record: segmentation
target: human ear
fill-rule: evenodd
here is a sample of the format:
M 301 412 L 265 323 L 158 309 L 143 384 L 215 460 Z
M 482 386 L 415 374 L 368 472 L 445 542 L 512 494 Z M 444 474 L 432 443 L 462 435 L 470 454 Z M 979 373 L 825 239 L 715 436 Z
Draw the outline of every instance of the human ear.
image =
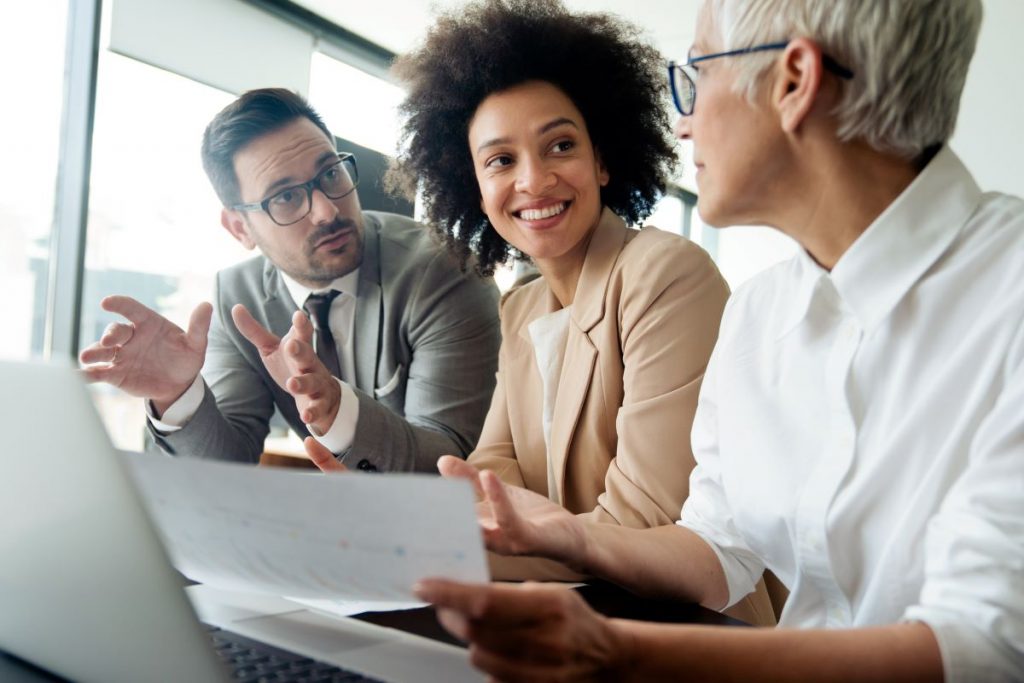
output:
M 606 187 L 611 179 L 608 171 L 599 152 L 595 148 L 595 156 L 597 164 L 599 186 Z
M 773 106 L 777 109 L 783 130 L 789 133 L 795 133 L 805 121 L 814 108 L 820 94 L 822 83 L 822 54 L 819 46 L 808 38 L 798 38 L 789 42 L 777 67 L 775 84 L 772 89 Z
M 239 242 L 248 250 L 254 249 L 256 245 L 255 242 L 250 235 L 247 223 L 239 211 L 223 208 L 221 214 L 221 225 Z

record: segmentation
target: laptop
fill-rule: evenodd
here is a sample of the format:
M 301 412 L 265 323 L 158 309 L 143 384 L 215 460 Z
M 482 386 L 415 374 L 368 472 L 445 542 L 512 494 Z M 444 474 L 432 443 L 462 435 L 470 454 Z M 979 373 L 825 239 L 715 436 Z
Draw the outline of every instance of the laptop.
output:
M 73 681 L 105 683 L 151 681 L 223 682 L 228 680 L 477 681 L 483 678 L 470 667 L 466 649 L 362 621 L 325 615 L 280 598 L 227 593 L 192 585 L 186 592 L 182 577 L 173 569 L 142 504 L 105 431 L 76 368 L 64 365 L 0 361 L 0 434 L 0 612 L 0 650 L 42 670 Z

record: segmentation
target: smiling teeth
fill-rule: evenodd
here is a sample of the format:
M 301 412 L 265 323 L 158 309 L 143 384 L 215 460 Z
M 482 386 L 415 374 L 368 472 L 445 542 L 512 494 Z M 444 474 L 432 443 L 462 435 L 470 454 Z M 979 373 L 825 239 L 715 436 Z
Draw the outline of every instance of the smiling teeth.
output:
M 520 211 L 520 217 L 525 220 L 539 220 L 552 217 L 559 214 L 565 210 L 567 206 L 567 201 L 540 209 L 529 209 Z

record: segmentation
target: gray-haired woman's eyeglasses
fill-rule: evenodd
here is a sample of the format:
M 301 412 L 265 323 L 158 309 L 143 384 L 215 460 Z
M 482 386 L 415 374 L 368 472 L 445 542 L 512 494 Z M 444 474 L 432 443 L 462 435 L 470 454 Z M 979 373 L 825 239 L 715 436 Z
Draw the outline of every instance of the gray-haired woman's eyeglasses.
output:
M 760 45 L 723 52 L 697 56 L 689 59 L 683 63 L 670 62 L 668 66 L 669 78 L 674 105 L 679 113 L 683 116 L 688 116 L 692 114 L 696 96 L 696 76 L 687 72 L 696 70 L 691 68 L 694 64 L 716 58 L 744 55 L 757 52 L 783 49 L 788 45 L 788 41 Z M 854 75 L 852 71 L 843 66 L 827 55 L 822 55 L 822 62 L 825 68 L 844 79 L 851 79 Z

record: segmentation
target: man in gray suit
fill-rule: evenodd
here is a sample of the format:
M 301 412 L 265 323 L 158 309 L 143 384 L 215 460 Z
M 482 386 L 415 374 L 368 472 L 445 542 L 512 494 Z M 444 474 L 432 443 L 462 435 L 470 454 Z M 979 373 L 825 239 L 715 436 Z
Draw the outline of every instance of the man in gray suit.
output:
M 259 247 L 263 255 L 218 273 L 215 304 L 200 303 L 184 331 L 130 297 L 108 296 L 100 305 L 128 320 L 110 325 L 100 340 L 79 354 L 87 375 L 146 399 L 152 441 L 166 453 L 249 462 L 258 461 L 275 406 L 298 435 L 310 434 L 349 467 L 363 470 L 436 471 L 436 459 L 445 453 L 468 454 L 475 445 L 493 391 L 499 341 L 496 289 L 493 282 L 462 271 L 416 222 L 398 215 L 361 211 L 356 189 L 358 173 L 354 157 L 335 150 L 334 139 L 316 112 L 299 95 L 278 88 L 247 92 L 217 115 L 205 131 L 202 150 L 204 167 L 223 204 L 221 225 L 248 249 Z

